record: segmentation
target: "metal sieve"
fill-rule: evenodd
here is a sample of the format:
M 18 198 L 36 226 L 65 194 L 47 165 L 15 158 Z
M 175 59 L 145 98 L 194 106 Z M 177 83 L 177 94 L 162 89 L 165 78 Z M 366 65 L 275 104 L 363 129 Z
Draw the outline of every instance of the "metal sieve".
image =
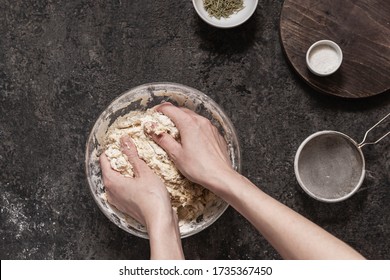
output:
M 325 202 L 338 202 L 346 199 L 353 195 L 360 187 L 365 177 L 365 159 L 361 148 L 366 145 L 376 144 L 390 134 L 389 131 L 373 142 L 366 142 L 368 134 L 388 117 L 389 113 L 366 132 L 363 139 L 359 144 L 346 134 L 336 131 L 319 131 L 307 137 L 298 149 L 295 157 L 294 166 L 295 174 L 299 184 L 306 193 L 317 200 Z

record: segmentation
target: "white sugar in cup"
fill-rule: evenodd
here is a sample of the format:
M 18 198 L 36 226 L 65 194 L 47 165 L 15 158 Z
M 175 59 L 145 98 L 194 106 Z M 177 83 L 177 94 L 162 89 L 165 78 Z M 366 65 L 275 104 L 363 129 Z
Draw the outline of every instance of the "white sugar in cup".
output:
M 341 50 L 339 46 L 335 42 L 328 40 L 321 40 L 313 44 L 308 50 L 306 54 L 306 62 L 309 69 L 313 74 L 320 76 L 327 76 L 332 74 L 338 70 L 341 64 L 343 59 L 343 55 Z

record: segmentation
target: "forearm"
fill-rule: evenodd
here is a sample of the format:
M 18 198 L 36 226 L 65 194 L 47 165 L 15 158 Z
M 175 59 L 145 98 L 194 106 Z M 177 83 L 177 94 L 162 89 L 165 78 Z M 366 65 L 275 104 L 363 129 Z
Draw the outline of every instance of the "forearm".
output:
M 150 241 L 151 259 L 184 259 L 184 253 L 183 255 L 181 240 L 176 216 L 173 212 L 171 217 L 163 217 L 154 219 L 154 221 L 147 226 Z
M 363 257 L 349 246 L 310 221 L 266 194 L 260 190 L 248 180 L 244 177 L 235 172 L 227 172 L 224 176 L 220 176 L 221 180 L 213 182 L 214 186 L 208 186 L 214 189 L 218 195 L 224 199 L 234 208 L 252 223 L 255 227 L 285 259 L 361 259 Z

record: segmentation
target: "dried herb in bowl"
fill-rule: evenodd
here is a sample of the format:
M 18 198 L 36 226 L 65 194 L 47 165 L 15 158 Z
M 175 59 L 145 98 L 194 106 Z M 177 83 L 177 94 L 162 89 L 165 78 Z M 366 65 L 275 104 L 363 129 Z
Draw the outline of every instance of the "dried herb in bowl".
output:
M 222 19 L 220 17 L 227 18 L 231 15 L 243 9 L 244 8 L 243 1 L 244 0 L 203 0 L 204 7 L 206 11 L 207 11 L 209 15 L 218 19 Z

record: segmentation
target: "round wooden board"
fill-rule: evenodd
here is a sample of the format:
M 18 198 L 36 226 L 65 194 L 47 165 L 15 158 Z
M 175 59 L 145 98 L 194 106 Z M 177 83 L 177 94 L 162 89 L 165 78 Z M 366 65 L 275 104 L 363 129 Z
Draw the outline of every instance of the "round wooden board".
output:
M 282 45 L 288 59 L 293 67 L 306 82 L 317 90 L 333 95 L 348 98 L 360 98 L 367 97 L 390 91 L 390 1 L 374 0 L 286 0 L 283 5 L 280 22 L 280 33 Z M 315 41 L 327 39 L 337 42 L 343 51 L 343 62 L 338 72 L 326 77 L 317 77 L 307 69 L 305 57 L 308 49 Z

